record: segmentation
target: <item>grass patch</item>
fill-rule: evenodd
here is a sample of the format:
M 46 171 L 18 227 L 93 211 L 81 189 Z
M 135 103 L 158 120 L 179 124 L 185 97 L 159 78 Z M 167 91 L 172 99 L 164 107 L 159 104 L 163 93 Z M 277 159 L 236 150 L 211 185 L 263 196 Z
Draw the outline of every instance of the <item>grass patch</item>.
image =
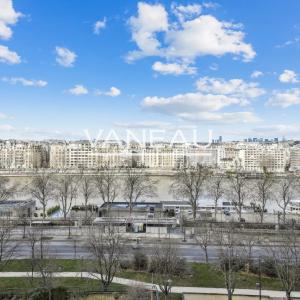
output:
M 75 278 L 53 278 L 53 286 L 63 286 L 74 292 L 78 291 L 85 291 L 104 292 L 98 280 Z M 40 286 L 40 279 L 36 278 L 32 280 L 29 278 L 1 278 L 0 283 L 0 290 L 2 291 L 15 290 L 13 289 L 25 291 L 36 288 Z M 122 285 L 112 283 L 108 291 L 123 292 L 127 289 Z
M 188 263 L 190 270 L 189 275 L 185 275 L 180 277 L 172 277 L 173 285 L 178 286 L 210 287 L 219 288 L 224 288 L 224 280 L 222 274 L 213 268 L 212 266 L 201 263 Z M 73 272 L 88 271 L 87 265 L 88 261 L 84 261 L 71 259 L 58 259 L 54 261 L 58 267 L 58 271 L 67 272 Z M 242 272 L 241 271 L 238 275 L 236 288 L 244 288 L 255 289 L 258 281 L 258 275 Z M 140 272 L 130 269 L 122 270 L 117 274 L 117 276 L 149 283 L 152 282 L 152 274 L 145 272 Z M 4 266 L 1 271 L 15 272 L 20 271 L 30 271 L 30 260 L 13 260 Z M 278 290 L 282 289 L 279 279 L 262 276 L 262 288 L 267 289 Z M 81 285 L 85 282 L 83 278 L 77 285 L 78 278 L 60 279 L 64 284 L 76 286 Z M 19 278 L 14 280 L 16 284 L 12 284 L 12 287 L 19 286 L 24 288 L 24 280 L 28 282 L 28 279 Z M 2 283 L 8 288 L 10 288 L 10 278 L 1 278 L 0 283 L 0 288 Z M 93 287 L 97 285 L 98 280 L 89 280 L 89 285 Z M 155 282 L 155 275 L 154 277 L 154 284 Z

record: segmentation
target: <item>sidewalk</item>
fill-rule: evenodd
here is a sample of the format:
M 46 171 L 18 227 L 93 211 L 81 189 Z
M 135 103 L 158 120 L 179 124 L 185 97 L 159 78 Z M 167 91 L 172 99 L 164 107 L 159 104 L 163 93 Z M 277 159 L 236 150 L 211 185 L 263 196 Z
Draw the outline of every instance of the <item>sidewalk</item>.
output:
M 180 294 L 184 293 L 203 294 L 210 294 L 227 295 L 226 289 L 220 288 L 191 287 L 187 287 L 173 286 L 171 292 Z M 159 290 L 159 286 L 144 282 L 123 278 L 115 277 L 113 281 L 115 283 L 124 285 L 129 286 L 142 286 L 147 289 L 151 289 L 155 288 Z M 53 274 L 54 277 L 60 277 L 73 278 L 71 277 L 80 278 L 86 278 L 93 279 L 97 278 L 98 274 L 94 273 L 93 274 L 86 272 L 58 272 Z M 0 272 L 0 278 L 19 277 L 30 277 L 32 273 L 28 272 Z M 285 291 L 262 290 L 262 296 L 273 298 L 285 298 Z M 248 296 L 258 296 L 258 290 L 248 289 L 236 289 L 233 295 Z M 300 298 L 300 291 L 292 293 L 292 297 Z M 40 273 L 34 273 L 34 277 L 40 277 Z

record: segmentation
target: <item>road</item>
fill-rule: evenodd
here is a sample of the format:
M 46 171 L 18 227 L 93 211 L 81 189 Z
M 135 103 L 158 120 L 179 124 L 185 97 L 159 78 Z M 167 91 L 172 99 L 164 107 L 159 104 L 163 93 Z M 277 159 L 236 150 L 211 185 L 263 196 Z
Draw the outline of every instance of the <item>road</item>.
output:
M 69 239 L 65 239 L 63 240 L 49 240 L 44 242 L 45 254 L 58 259 L 86 259 L 91 257 L 90 253 L 84 242 L 80 242 Z M 180 256 L 191 262 L 204 262 L 205 258 L 203 250 L 197 245 L 180 243 L 176 245 Z M 135 251 L 140 250 L 150 256 L 154 253 L 157 244 L 150 243 L 144 244 L 138 244 L 132 243 L 126 245 L 122 255 L 124 259 L 132 257 Z M 17 259 L 22 259 L 29 258 L 31 254 L 29 242 L 24 241 L 14 242 L 18 244 L 14 256 Z M 257 259 L 262 256 L 266 255 L 266 251 L 263 247 L 257 246 L 252 249 L 253 258 Z M 209 246 L 208 250 L 209 254 L 209 259 L 215 262 L 218 258 L 218 246 Z

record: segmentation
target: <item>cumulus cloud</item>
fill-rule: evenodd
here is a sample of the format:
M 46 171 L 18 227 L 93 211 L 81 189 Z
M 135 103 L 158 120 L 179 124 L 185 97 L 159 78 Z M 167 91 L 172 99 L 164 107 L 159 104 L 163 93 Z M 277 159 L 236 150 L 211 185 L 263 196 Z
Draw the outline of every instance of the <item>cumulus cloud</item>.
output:
M 293 105 L 297 105 L 300 104 L 300 89 L 298 88 L 294 88 L 284 91 L 274 91 L 272 96 L 269 99 L 267 103 L 267 105 L 274 106 L 279 106 L 283 108 L 286 108 Z
M 257 71 L 253 71 L 250 76 L 252 77 L 250 78 L 256 78 L 260 77 L 264 75 L 263 72 L 256 70 Z
M 21 63 L 21 58 L 16 52 L 9 50 L 9 48 L 5 46 L 1 45 L 0 46 L 0 63 L 13 64 L 17 64 Z
M 196 74 L 197 70 L 195 67 L 192 67 L 184 64 L 172 63 L 163 63 L 159 61 L 157 61 L 152 65 L 152 69 L 155 71 L 164 75 L 182 75 L 186 74 L 190 75 L 192 74 Z
M 73 67 L 74 64 L 76 60 L 77 55 L 69 49 L 61 47 L 56 47 L 55 50 L 57 56 L 56 57 L 56 62 L 62 66 L 65 67 Z
M 201 14 L 202 9 L 201 5 L 197 4 L 182 5 L 178 5 L 172 4 L 171 8 L 173 13 L 174 13 L 180 22 L 182 23 L 186 20 L 194 17 Z
M 171 59 L 180 59 L 186 62 L 193 62 L 197 57 L 207 55 L 221 56 L 227 54 L 232 54 L 236 57 L 241 56 L 244 61 L 250 61 L 254 58 L 256 54 L 252 47 L 252 45 L 244 42 L 245 34 L 241 29 L 241 25 L 219 20 L 211 15 L 200 15 L 190 19 L 184 19 L 179 26 L 173 26 L 168 19 L 168 14 L 164 6 L 160 4 L 149 4 L 142 2 L 138 2 L 138 13 L 136 17 L 131 17 L 129 23 L 132 33 L 132 39 L 136 44 L 139 49 L 128 53 L 127 60 L 133 60 L 147 56 L 159 56 Z M 195 10 L 195 7 L 187 8 L 190 6 L 182 6 L 181 11 L 187 10 L 191 11 Z M 156 33 L 162 33 L 160 36 Z M 178 5 L 176 10 L 178 13 Z
M 242 111 L 238 112 L 208 112 L 186 113 L 179 113 L 178 116 L 179 117 L 188 121 L 199 121 L 213 123 L 229 124 L 236 123 L 255 123 L 260 121 L 260 120 L 253 112 L 245 111 Z
M 298 77 L 297 79 L 298 75 L 292 70 L 290 70 L 286 69 L 286 71 L 285 69 L 281 75 L 280 73 L 279 80 L 280 82 L 285 83 L 295 83 L 299 82 Z
M 47 81 L 42 80 L 26 79 L 22 77 L 13 77 L 9 78 L 7 77 L 3 77 L 2 80 L 4 82 L 6 82 L 13 85 L 20 84 L 24 86 L 40 87 L 44 87 L 48 85 Z
M 170 97 L 147 97 L 143 99 L 142 105 L 143 107 L 154 111 L 161 112 L 168 114 L 173 114 L 178 115 L 183 112 L 194 113 L 198 111 L 216 111 L 221 109 L 227 106 L 235 104 L 240 104 L 240 100 L 238 98 L 230 97 L 223 95 L 217 95 L 197 93 L 188 93 L 184 94 L 181 94 Z
M 82 85 L 78 84 L 79 85 L 75 85 L 73 88 L 69 89 L 69 93 L 73 95 L 77 95 L 76 96 L 88 94 L 88 89 Z
M 110 91 L 103 92 L 99 90 L 96 90 L 95 94 L 99 96 L 103 95 L 112 97 L 116 97 L 120 95 L 121 95 L 121 90 L 115 87 L 112 87 L 108 90 Z
M 241 111 L 240 107 L 249 103 L 251 99 L 255 99 L 266 92 L 259 87 L 257 83 L 252 82 L 248 83 L 241 79 L 237 79 L 225 80 L 221 78 L 202 77 L 195 83 L 198 91 L 189 93 L 179 94 L 169 97 L 165 97 L 149 96 L 144 98 L 142 102 L 142 107 L 146 110 L 164 114 L 174 116 L 180 119 L 191 121 L 200 121 L 214 123 L 236 123 L 234 122 L 250 123 L 259 121 L 259 118 L 251 111 Z M 228 111 L 229 107 L 234 107 L 232 112 Z
M 196 83 L 197 89 L 202 92 L 215 94 L 230 95 L 242 99 L 241 103 L 247 103 L 249 98 L 255 98 L 261 96 L 266 92 L 261 88 L 259 87 L 258 83 L 252 82 L 248 83 L 241 79 L 235 79 L 225 80 L 221 78 L 204 77 L 199 79 Z
M 99 33 L 100 35 L 101 30 L 105 28 L 106 26 L 106 18 L 102 19 L 104 20 L 97 20 L 99 21 L 95 22 L 94 27 L 94 33 L 98 35 Z
M 13 3 L 12 0 L 1 0 L 0 3 L 0 39 L 2 39 L 7 40 L 11 38 L 13 33 L 10 27 L 10 26 L 15 24 L 19 21 L 17 20 L 23 15 L 19 12 L 16 12 L 13 7 Z
M 129 18 L 129 23 L 132 33 L 132 39 L 137 45 L 140 50 L 131 52 L 128 55 L 128 60 L 133 60 L 145 56 L 160 55 L 160 43 L 156 37 L 156 33 L 161 32 L 167 31 L 169 26 L 168 21 L 168 15 L 163 5 L 157 4 L 152 5 L 142 2 L 138 2 L 138 16 Z

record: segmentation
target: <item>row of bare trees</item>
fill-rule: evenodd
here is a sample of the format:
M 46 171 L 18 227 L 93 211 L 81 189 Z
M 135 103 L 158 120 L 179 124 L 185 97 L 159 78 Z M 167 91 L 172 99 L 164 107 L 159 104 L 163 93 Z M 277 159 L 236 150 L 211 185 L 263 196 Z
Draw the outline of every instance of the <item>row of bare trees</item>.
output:
M 43 208 L 43 215 L 45 219 L 45 215 L 49 200 L 54 199 L 60 204 L 64 219 L 66 219 L 78 195 L 83 199 L 85 208 L 85 219 L 88 219 L 88 207 L 92 198 L 99 197 L 103 203 L 109 204 L 114 202 L 118 196 L 122 197 L 129 205 L 130 215 L 133 207 L 133 205 L 139 200 L 156 196 L 156 181 L 142 171 L 127 170 L 125 175 L 122 178 L 117 171 L 112 169 L 105 168 L 95 175 L 83 175 L 79 176 L 73 175 L 56 175 L 44 173 L 33 178 L 32 182 L 28 185 L 28 189 L 34 199 L 38 201 Z
M 214 201 L 215 210 L 214 214 L 216 219 L 219 199 L 226 199 L 234 205 L 240 222 L 244 206 L 251 203 L 262 224 L 267 206 L 272 201 L 276 201 L 282 212 L 282 221 L 286 224 L 286 216 L 289 205 L 299 192 L 299 180 L 293 176 L 289 175 L 277 178 L 266 170 L 260 177 L 254 180 L 249 179 L 244 173 L 238 170 L 220 175 L 214 175 L 209 168 L 200 165 L 193 169 L 180 169 L 173 177 L 169 192 L 177 199 L 188 201 L 192 210 L 193 218 L 196 219 L 200 200 L 203 196 L 207 196 Z M 92 198 L 99 197 L 103 203 L 109 204 L 115 201 L 118 197 L 126 201 L 129 206 L 129 214 L 131 214 L 133 206 L 138 201 L 157 196 L 157 181 L 142 170 L 129 169 L 120 176 L 119 170 L 104 168 L 95 175 L 83 175 L 79 176 L 66 174 L 56 175 L 45 173 L 35 176 L 25 190 L 42 206 L 44 219 L 50 198 L 56 200 L 60 206 L 65 220 L 76 198 L 80 197 L 84 203 L 86 220 L 88 216 L 88 206 Z M 0 200 L 5 200 L 13 196 L 16 191 L 22 190 L 22 188 L 10 184 L 9 179 L 0 176 Z
M 300 187 L 300 183 L 297 177 L 289 175 L 282 177 L 277 177 L 273 174 L 265 170 L 260 177 L 252 180 L 248 178 L 246 174 L 238 170 L 224 174 L 218 175 L 213 174 L 210 169 L 203 166 L 199 166 L 194 169 L 185 169 L 179 170 L 173 179 L 173 182 L 170 188 L 170 192 L 178 199 L 184 199 L 188 201 L 191 206 L 194 220 L 196 219 L 197 211 L 199 206 L 200 198 L 205 195 L 213 200 L 215 209 L 214 213 L 215 219 L 217 215 L 218 202 L 222 199 L 227 199 L 234 206 L 240 222 L 242 219 L 243 208 L 247 205 L 251 204 L 255 212 L 258 214 L 260 222 L 263 223 L 268 204 L 272 201 L 276 202 L 282 211 L 282 221 L 286 224 L 286 217 L 288 206 L 295 197 L 299 194 Z

